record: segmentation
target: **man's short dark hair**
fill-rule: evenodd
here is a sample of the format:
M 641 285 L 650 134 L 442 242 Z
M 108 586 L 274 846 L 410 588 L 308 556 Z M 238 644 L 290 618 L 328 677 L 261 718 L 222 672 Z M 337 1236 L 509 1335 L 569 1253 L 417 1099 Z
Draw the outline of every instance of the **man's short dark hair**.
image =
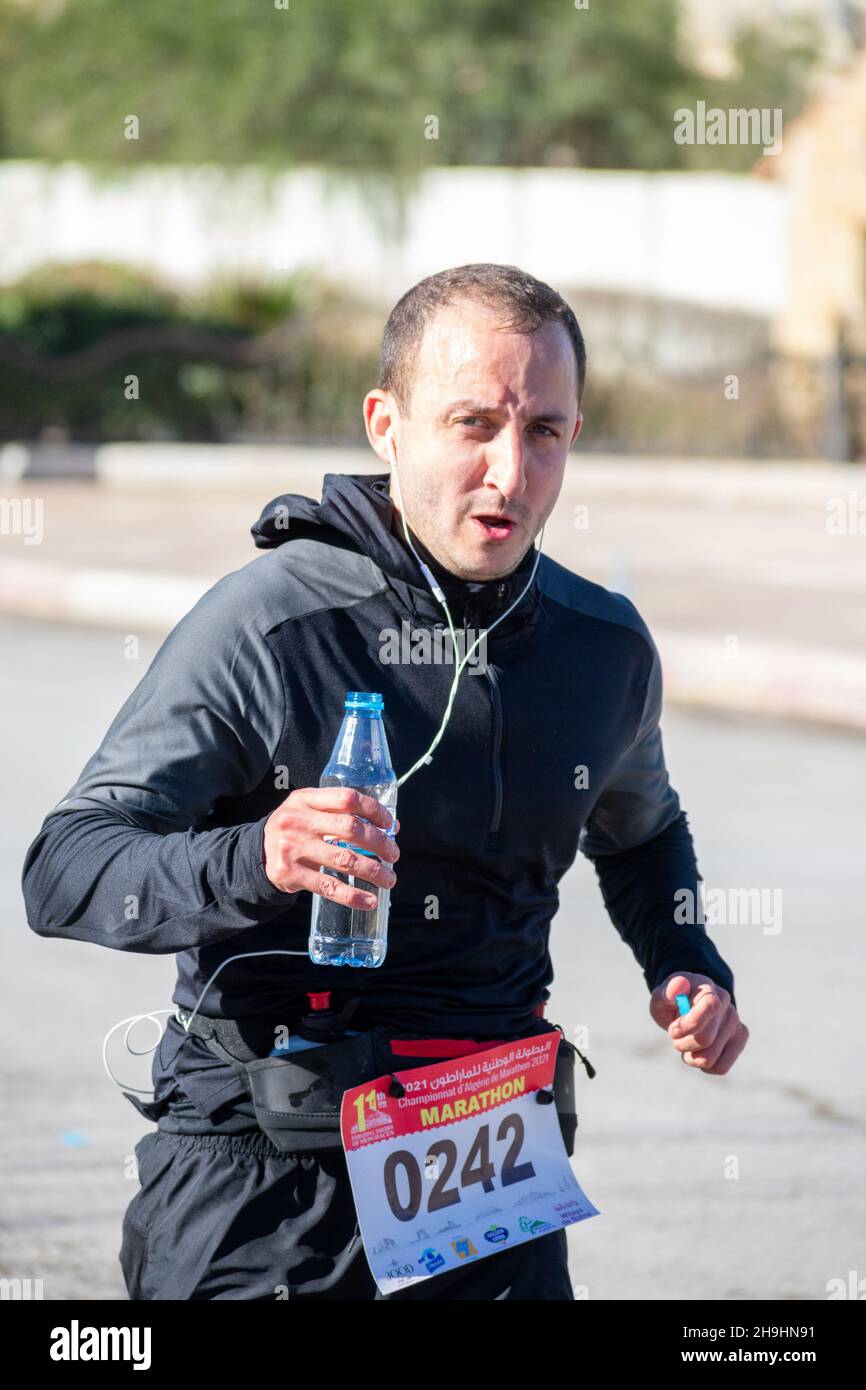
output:
M 378 387 L 392 392 L 402 414 L 408 418 L 418 355 L 426 327 L 439 309 L 466 298 L 474 298 L 503 313 L 503 326 L 519 332 L 533 333 L 546 321 L 559 322 L 566 328 L 574 349 L 577 369 L 578 407 L 583 394 L 586 370 L 586 351 L 583 337 L 573 310 L 551 287 L 515 266 L 490 263 L 475 263 L 445 270 L 424 279 L 404 294 L 390 313 L 382 338 Z

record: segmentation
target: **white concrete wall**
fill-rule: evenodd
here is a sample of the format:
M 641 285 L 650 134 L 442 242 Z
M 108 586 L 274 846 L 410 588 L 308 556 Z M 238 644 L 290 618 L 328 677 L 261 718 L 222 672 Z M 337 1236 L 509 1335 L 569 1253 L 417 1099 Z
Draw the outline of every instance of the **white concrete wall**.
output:
M 380 299 L 391 301 L 419 279 L 444 267 L 482 260 L 515 263 L 562 289 L 590 288 L 638 293 L 773 316 L 784 306 L 788 285 L 787 194 L 782 186 L 744 176 L 537 169 L 459 168 L 426 173 L 400 215 L 386 182 L 373 176 L 355 178 L 307 166 L 273 177 L 254 167 L 231 173 L 218 166 L 147 168 L 106 181 L 74 164 L 49 167 L 35 162 L 11 161 L 0 164 L 0 285 L 47 261 L 115 260 L 147 268 L 178 284 L 194 286 L 221 274 L 271 277 L 306 266 Z

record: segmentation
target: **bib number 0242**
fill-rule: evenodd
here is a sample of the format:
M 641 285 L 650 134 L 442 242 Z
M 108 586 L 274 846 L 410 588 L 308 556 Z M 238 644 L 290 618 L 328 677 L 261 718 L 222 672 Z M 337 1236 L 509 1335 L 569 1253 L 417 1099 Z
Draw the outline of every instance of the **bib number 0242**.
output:
M 426 1209 L 430 1214 L 461 1202 L 461 1190 L 478 1183 L 486 1193 L 495 1190 L 496 1165 L 490 1158 L 490 1125 L 484 1122 L 477 1131 L 456 1181 L 452 1183 L 459 1157 L 457 1145 L 450 1139 L 442 1138 L 430 1145 L 425 1158 L 425 1169 L 434 1165 L 437 1177 L 430 1189 Z M 398 1149 L 389 1154 L 383 1169 L 386 1198 L 391 1211 L 398 1220 L 405 1222 L 413 1221 L 421 1209 L 425 1183 L 417 1158 L 407 1149 Z M 536 1175 L 531 1161 L 518 1162 L 524 1138 L 524 1124 L 519 1112 L 510 1112 L 501 1119 L 496 1132 L 497 1142 L 510 1141 L 503 1157 L 499 1180 L 503 1188 L 526 1180 Z M 398 1190 L 398 1180 L 401 1174 L 408 1180 L 408 1200 L 403 1203 Z

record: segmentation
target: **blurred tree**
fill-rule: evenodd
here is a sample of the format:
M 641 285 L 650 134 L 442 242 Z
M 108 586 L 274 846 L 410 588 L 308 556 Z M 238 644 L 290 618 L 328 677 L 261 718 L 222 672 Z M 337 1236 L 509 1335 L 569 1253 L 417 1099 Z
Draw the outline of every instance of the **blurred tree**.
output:
M 347 169 L 375 168 L 408 175 L 432 165 L 557 164 L 620 168 L 749 167 L 755 156 L 750 147 L 683 147 L 673 142 L 674 109 L 708 97 L 727 106 L 723 83 L 709 81 L 683 56 L 678 39 L 679 0 L 591 0 L 584 10 L 568 0 L 437 0 L 285 0 L 183 0 L 145 0 L 60 0 L 39 4 L 0 0 L 0 156 L 79 160 L 92 164 L 156 162 L 247 162 L 282 167 L 305 161 Z M 804 93 L 808 66 L 779 43 L 761 45 L 753 81 L 750 76 L 754 45 L 741 46 L 742 67 L 734 85 L 749 105 L 784 105 L 786 118 L 794 115 Z M 138 139 L 125 139 L 124 122 L 137 116 Z M 438 139 L 424 135 L 428 117 L 438 118 Z M 783 93 L 784 100 L 764 99 L 768 91 Z

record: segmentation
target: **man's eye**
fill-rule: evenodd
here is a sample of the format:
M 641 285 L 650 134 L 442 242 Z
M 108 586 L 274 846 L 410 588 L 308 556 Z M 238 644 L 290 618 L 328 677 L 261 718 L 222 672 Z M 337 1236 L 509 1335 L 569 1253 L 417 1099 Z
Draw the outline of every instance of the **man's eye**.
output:
M 481 426 L 488 427 L 488 422 L 482 417 L 473 416 L 475 417 L 464 417 L 458 422 L 473 427 Z M 532 428 L 542 429 L 550 436 L 555 437 L 555 432 L 545 425 L 540 422 Z

